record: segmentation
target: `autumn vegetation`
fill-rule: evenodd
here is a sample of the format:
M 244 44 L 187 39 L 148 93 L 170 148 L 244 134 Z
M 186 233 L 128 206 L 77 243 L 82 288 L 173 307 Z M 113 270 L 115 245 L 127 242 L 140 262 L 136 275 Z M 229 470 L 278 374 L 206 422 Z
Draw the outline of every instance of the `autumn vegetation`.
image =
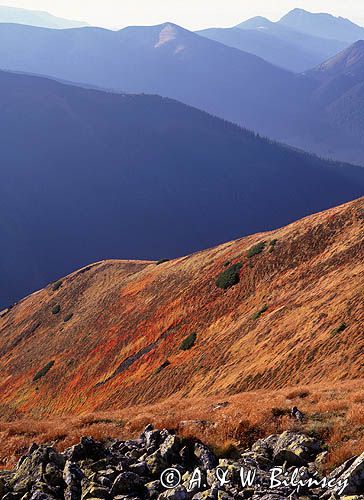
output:
M 65 277 L 58 288 L 53 283 L 0 314 L 0 466 L 6 468 L 13 464 L 33 441 L 54 443 L 60 449 L 68 447 L 85 434 L 99 438 L 136 436 L 148 422 L 203 439 L 221 455 L 234 454 L 261 436 L 298 426 L 307 432 L 321 437 L 328 446 L 328 457 L 324 467 L 329 469 L 364 449 L 363 334 L 364 232 L 364 198 L 307 218 L 270 233 L 255 235 L 156 266 L 154 261 L 102 261 Z M 218 277 L 237 263 L 238 278 L 230 282 L 227 288 L 218 286 Z M 300 424 L 290 417 L 290 409 L 296 405 L 306 416 Z

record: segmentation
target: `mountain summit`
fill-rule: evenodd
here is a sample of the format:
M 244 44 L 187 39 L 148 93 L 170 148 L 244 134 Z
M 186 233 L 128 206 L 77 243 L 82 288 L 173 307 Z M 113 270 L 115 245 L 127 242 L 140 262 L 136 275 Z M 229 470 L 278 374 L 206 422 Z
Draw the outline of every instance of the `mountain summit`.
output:
M 364 28 L 361 27 L 349 20 L 341 17 L 336 17 L 330 14 L 322 13 L 312 13 L 305 10 L 297 8 L 282 17 L 279 23 L 283 25 L 308 34 L 311 35 L 351 43 L 364 38 Z

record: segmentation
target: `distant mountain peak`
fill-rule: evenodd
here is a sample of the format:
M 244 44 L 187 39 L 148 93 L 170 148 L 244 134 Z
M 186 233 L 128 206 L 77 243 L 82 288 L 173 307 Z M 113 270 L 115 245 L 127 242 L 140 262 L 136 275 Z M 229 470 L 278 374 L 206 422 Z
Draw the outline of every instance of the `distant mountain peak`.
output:
M 335 17 L 334 15 L 327 13 L 313 13 L 300 8 L 297 8 L 292 10 L 282 17 L 279 22 L 280 24 L 313 36 L 318 36 L 329 39 L 333 39 L 352 43 L 361 38 L 364 38 L 364 29 L 351 21 L 351 20 L 341 17 Z
M 174 40 L 177 38 L 177 31 L 176 26 L 170 23 L 166 23 L 163 27 L 160 32 L 159 36 L 159 40 L 155 46 L 155 48 L 158 48 L 165 44 Z
M 0 5 L 0 23 L 9 23 L 20 24 L 55 29 L 64 29 L 89 26 L 85 22 L 66 19 L 55 16 L 45 11 L 33 10 L 3 5 Z
M 236 28 L 245 29 L 254 29 L 265 28 L 269 26 L 271 26 L 272 22 L 268 19 L 264 17 L 260 16 L 257 16 L 244 21 L 236 26 L 235 25 Z

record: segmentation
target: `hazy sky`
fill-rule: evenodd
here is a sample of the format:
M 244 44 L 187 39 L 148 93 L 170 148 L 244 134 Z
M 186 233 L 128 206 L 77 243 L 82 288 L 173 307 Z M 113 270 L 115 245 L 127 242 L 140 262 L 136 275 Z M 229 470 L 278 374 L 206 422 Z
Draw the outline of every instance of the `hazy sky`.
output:
M 289 10 L 298 7 L 315 12 L 327 12 L 349 18 L 359 24 L 364 25 L 364 0 L 129 0 L 5 0 L 0 4 L 38 10 L 45 10 L 59 16 L 86 21 L 94 25 L 109 27 L 122 27 L 130 25 L 150 25 L 170 21 L 190 29 L 196 29 L 209 26 L 232 26 L 245 19 L 257 15 L 263 15 L 273 20 L 277 19 Z

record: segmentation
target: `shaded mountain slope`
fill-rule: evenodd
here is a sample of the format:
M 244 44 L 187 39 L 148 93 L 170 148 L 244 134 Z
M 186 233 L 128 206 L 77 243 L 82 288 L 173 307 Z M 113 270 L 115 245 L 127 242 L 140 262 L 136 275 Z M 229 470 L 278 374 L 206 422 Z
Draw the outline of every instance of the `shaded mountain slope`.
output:
M 264 140 L 247 131 L 177 102 L 155 96 L 135 96 L 119 95 L 60 84 L 50 80 L 0 72 L 0 132 L 3 141 L 0 156 L 2 181 L 0 185 L 1 231 L 0 264 L 1 272 L 0 303 L 4 306 L 85 264 L 107 258 L 128 258 L 155 259 L 178 256 L 257 231 L 279 227 L 303 216 L 361 196 L 364 192 L 364 169 L 343 164 L 330 163 Z
M 34 26 L 55 29 L 65 29 L 85 26 L 88 24 L 83 22 L 60 18 L 52 15 L 47 12 L 30 10 L 7 6 L 0 6 L 0 23 L 13 23 Z
M 305 108 L 307 101 L 307 89 L 311 88 L 308 79 L 278 68 L 255 56 L 213 41 L 170 23 L 158 26 L 144 27 L 130 27 L 117 32 L 96 28 L 89 28 L 61 31 L 14 25 L 0 25 L 0 67 L 9 70 L 49 76 L 64 80 L 85 83 L 125 92 L 156 94 L 175 99 L 269 136 L 281 138 L 289 134 L 297 110 Z
M 282 142 L 325 156 L 362 164 L 364 147 L 360 139 L 328 119 L 325 113 L 317 105 L 316 96 L 318 84 L 314 74 L 310 72 L 298 75 L 277 67 L 256 56 L 203 37 L 170 23 L 158 26 L 146 27 L 132 27 L 116 32 L 95 28 L 84 28 L 68 30 L 52 30 L 12 24 L 0 24 L 0 67 L 15 71 L 47 75 L 62 80 L 77 82 L 89 87 L 111 88 L 123 92 L 156 94 L 178 100 Z M 287 27 L 278 27 L 282 31 L 287 31 Z
M 244 22 L 233 28 L 215 28 L 207 29 L 197 32 L 201 35 L 227 45 L 256 55 L 275 65 L 299 73 L 312 68 L 336 54 L 346 47 L 347 43 L 333 40 L 329 40 L 304 34 L 278 23 L 272 22 L 265 18 L 257 17 Z
M 311 71 L 308 74 L 319 82 L 315 91 L 315 96 L 319 103 L 324 106 L 329 105 L 349 91 L 358 84 L 362 83 L 364 79 L 364 41 L 357 42 Z
M 364 90 L 364 41 L 359 41 L 306 74 L 316 82 L 312 94 L 312 105 L 315 115 L 319 118 L 306 136 L 306 140 L 295 144 L 301 147 L 305 147 L 316 142 L 314 150 L 324 156 L 330 156 L 330 152 L 335 152 L 335 156 L 340 159 L 344 158 L 355 163 L 363 164 L 364 152 L 364 102 L 363 98 Z
M 37 415 L 122 408 L 126 405 L 148 403 L 169 397 L 227 395 L 258 388 L 275 388 L 321 382 L 335 382 L 363 377 L 363 334 L 364 318 L 362 305 L 364 274 L 364 198 L 310 217 L 270 233 L 258 234 L 183 258 L 161 264 L 127 261 L 104 261 L 77 272 L 29 297 L 11 309 L 2 313 L 0 320 L 0 400 L 2 410 L 26 412 Z M 216 278 L 230 265 L 239 263 L 240 282 L 225 291 L 216 286 Z

